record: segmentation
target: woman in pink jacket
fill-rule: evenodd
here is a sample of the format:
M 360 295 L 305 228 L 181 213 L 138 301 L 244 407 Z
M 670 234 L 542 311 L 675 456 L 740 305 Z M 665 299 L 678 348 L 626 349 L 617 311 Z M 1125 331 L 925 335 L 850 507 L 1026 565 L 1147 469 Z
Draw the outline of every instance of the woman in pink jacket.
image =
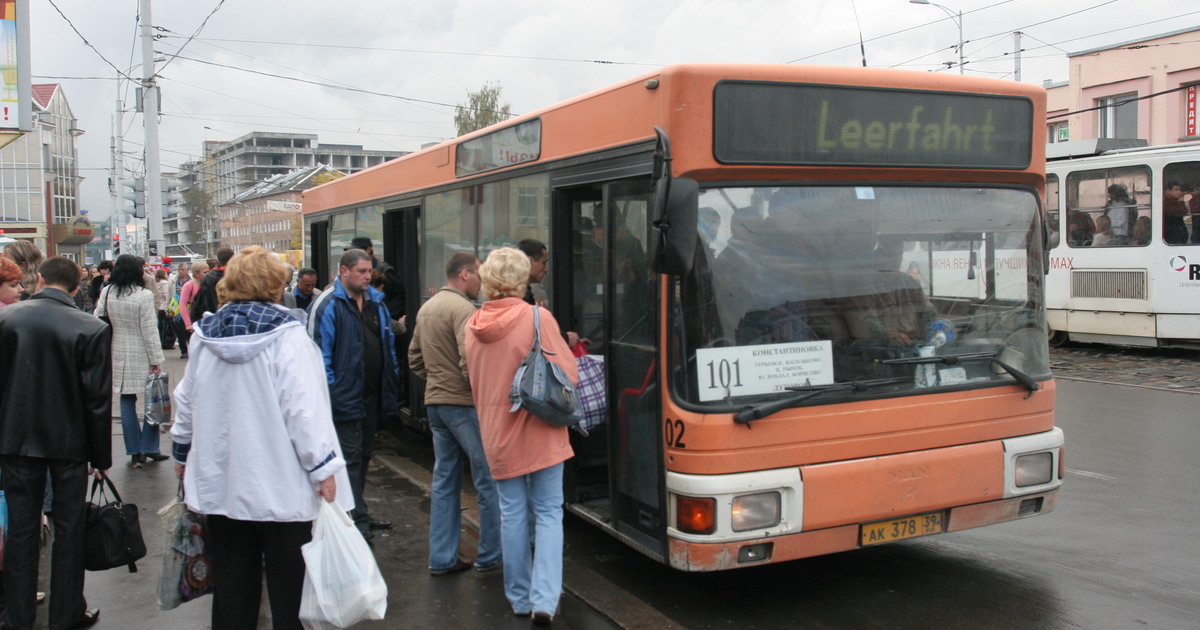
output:
M 179 315 L 182 322 L 182 330 L 176 331 L 180 341 L 181 358 L 188 358 L 188 347 L 193 329 L 193 323 L 189 315 L 191 303 L 194 298 L 200 283 L 209 270 L 207 263 L 203 261 L 197 261 L 191 265 L 191 279 L 185 282 L 181 288 L 179 303 Z
M 468 366 L 486 366 L 486 369 L 468 369 L 486 458 L 497 483 L 500 504 L 505 593 L 516 616 L 532 615 L 535 625 L 550 625 L 562 591 L 563 513 L 563 462 L 573 456 L 566 428 L 554 427 L 522 409 L 510 413 L 509 391 L 516 369 L 529 352 L 534 339 L 534 307 L 523 301 L 530 272 L 529 258 L 517 249 L 503 248 L 493 251 L 479 270 L 483 291 L 488 300 L 467 322 L 465 346 Z M 541 340 L 550 360 L 559 365 L 573 383 L 578 381 L 576 364 L 553 316 L 543 308 L 541 314 Z M 531 519 L 534 524 L 534 550 L 529 541 Z

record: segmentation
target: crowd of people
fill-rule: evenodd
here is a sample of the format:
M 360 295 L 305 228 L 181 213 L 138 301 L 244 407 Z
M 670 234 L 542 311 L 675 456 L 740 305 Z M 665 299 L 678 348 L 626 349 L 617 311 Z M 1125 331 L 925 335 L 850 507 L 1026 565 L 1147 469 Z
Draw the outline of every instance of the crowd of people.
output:
M 445 263 L 446 285 L 420 308 L 406 357 L 396 339 L 406 332 L 404 283 L 398 271 L 374 255 L 371 240 L 360 236 L 342 253 L 334 282 L 319 290 L 315 269 L 294 270 L 264 248 L 220 249 L 214 259 L 149 272 L 143 259 L 127 254 L 86 269 L 59 255 L 45 260 L 35 246 L 22 240 L 6 246 L 0 259 L 0 337 L 6 354 L 0 365 L 0 484 L 9 502 L 8 551 L 2 583 L 8 596 L 2 628 L 30 628 L 37 609 L 37 519 L 52 511 L 54 528 L 49 615 L 51 627 L 86 627 L 100 617 L 83 599 L 83 496 L 88 475 L 99 475 L 112 466 L 112 398 L 118 397 L 126 457 L 135 470 L 173 457 L 188 508 L 207 517 L 209 547 L 215 579 L 211 624 L 218 628 L 256 628 L 264 570 L 274 628 L 298 628 L 305 563 L 301 551 L 322 501 L 337 502 L 370 545 L 376 531 L 393 526 L 372 516 L 362 495 L 380 421 L 396 412 L 403 368 L 423 379 L 435 455 L 427 561 L 431 577 L 503 569 L 504 593 L 514 615 L 551 625 L 562 591 L 563 462 L 573 456 L 566 429 L 543 422 L 508 400 L 512 378 L 533 342 L 537 320 L 543 345 L 573 382 L 578 378 L 568 342 L 576 333 L 563 330 L 530 288 L 547 273 L 548 250 L 535 239 L 492 251 L 485 262 L 468 253 L 456 253 Z M 160 427 L 139 413 L 138 397 L 176 342 L 188 366 L 173 395 L 175 415 L 169 426 L 171 455 L 160 449 Z M 480 539 L 473 561 L 459 557 L 462 466 L 469 465 L 478 496 Z

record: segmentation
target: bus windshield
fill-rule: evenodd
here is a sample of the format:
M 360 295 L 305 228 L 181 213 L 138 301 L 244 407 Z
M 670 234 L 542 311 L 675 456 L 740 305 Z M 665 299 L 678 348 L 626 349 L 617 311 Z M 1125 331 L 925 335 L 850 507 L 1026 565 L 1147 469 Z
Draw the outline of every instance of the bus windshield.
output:
M 684 358 L 674 381 L 682 399 L 708 405 L 749 404 L 792 398 L 805 405 L 953 388 L 1004 385 L 1019 379 L 998 363 L 1039 381 L 1049 376 L 1048 353 L 1041 307 L 1043 274 L 1038 203 L 1034 191 L 1022 188 L 890 186 L 813 186 L 708 188 L 700 193 L 700 241 L 693 270 L 680 283 L 676 324 Z M 825 392 L 819 396 L 796 396 L 815 389 Z

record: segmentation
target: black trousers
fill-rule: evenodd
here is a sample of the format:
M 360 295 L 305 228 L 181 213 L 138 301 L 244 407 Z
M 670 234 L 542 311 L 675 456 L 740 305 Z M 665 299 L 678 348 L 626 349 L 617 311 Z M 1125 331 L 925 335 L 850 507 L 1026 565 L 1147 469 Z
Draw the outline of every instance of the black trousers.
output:
M 179 341 L 181 356 L 185 357 L 187 356 L 188 346 L 190 339 L 192 333 L 186 330 L 186 327 L 180 317 L 174 317 L 172 321 L 177 339 Z
M 254 630 L 258 624 L 258 615 L 262 594 L 262 575 L 265 566 L 268 593 L 274 630 L 300 630 L 299 614 L 305 570 L 301 546 L 311 540 L 312 522 L 264 522 L 235 520 L 224 516 L 211 515 L 207 518 L 208 532 L 208 549 L 213 563 L 214 585 L 211 622 L 214 629 L 227 630 Z
M 9 512 L 9 525 L 5 550 L 3 578 L 7 599 L 4 620 L 8 628 L 25 629 L 33 627 L 36 615 L 36 598 L 42 509 L 48 474 L 53 493 L 54 537 L 52 550 L 49 610 L 49 629 L 68 628 L 80 622 L 86 607 L 84 596 L 84 548 L 87 466 L 84 462 L 6 455 L 0 457 L 0 487 L 4 490 Z
M 364 494 L 369 464 L 373 454 L 374 439 L 380 424 L 380 400 L 378 394 L 368 394 L 363 397 L 367 416 L 358 420 L 334 422 L 335 428 L 346 465 L 346 470 L 350 483 L 355 506 L 350 515 L 357 528 L 364 533 L 368 531 L 370 519 L 369 510 L 364 498 Z

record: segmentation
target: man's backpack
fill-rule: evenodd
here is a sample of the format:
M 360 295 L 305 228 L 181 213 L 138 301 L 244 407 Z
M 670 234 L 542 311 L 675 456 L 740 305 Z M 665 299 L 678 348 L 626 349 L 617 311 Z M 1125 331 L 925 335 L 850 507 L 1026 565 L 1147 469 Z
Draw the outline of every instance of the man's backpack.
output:
M 535 334 L 533 344 L 529 353 L 516 370 L 510 391 L 511 413 L 523 407 L 531 414 L 556 427 L 571 427 L 581 422 L 576 403 L 575 388 L 561 368 L 548 360 L 545 356 L 556 354 L 543 349 L 540 342 L 540 307 L 533 305 Z

